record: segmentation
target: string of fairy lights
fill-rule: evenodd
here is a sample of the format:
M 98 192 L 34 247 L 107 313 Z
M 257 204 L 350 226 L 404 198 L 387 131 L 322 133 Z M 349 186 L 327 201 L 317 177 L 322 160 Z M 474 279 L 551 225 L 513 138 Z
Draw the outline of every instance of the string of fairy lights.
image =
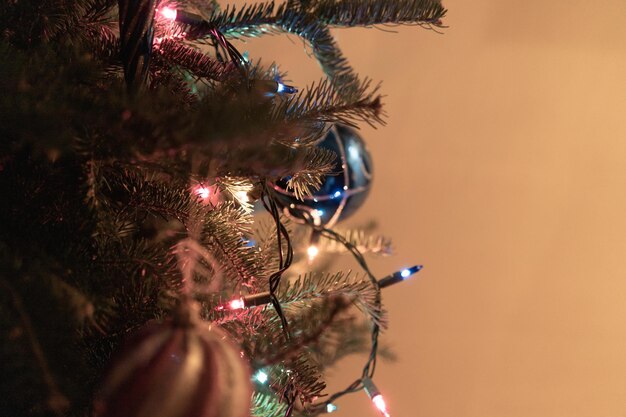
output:
M 217 309 L 238 310 L 270 305 L 274 308 L 280 318 L 285 335 L 289 340 L 289 330 L 288 323 L 276 294 L 283 273 L 291 266 L 293 259 L 293 248 L 289 234 L 281 221 L 279 208 L 273 195 L 276 191 L 264 183 L 261 202 L 276 223 L 276 234 L 279 259 L 279 269 L 269 277 L 269 291 L 237 297 L 218 307 Z M 374 320 L 372 324 L 370 353 L 359 377 L 344 389 L 328 396 L 325 401 L 314 404 L 305 410 L 310 414 L 331 413 L 337 409 L 335 402 L 340 398 L 348 394 L 363 391 L 367 394 L 373 405 L 383 417 L 390 417 L 386 402 L 383 395 L 373 381 L 376 367 L 380 326 Z M 363 255 L 356 246 L 334 231 L 321 225 L 313 219 L 306 219 L 305 224 L 312 228 L 314 238 L 307 250 L 308 259 L 312 260 L 320 253 L 316 243 L 320 236 L 338 242 L 350 252 L 376 290 L 375 307 L 378 311 L 382 311 L 381 289 L 403 282 L 421 270 L 421 266 L 417 265 L 394 272 L 378 280 L 371 271 Z M 221 48 L 238 69 L 247 63 L 242 55 L 225 38 L 216 28 L 209 27 L 208 23 L 199 16 L 170 7 L 163 7 L 157 10 L 157 18 L 174 23 L 175 22 L 185 25 L 201 27 L 214 39 L 216 48 Z M 277 79 L 272 94 L 291 94 L 296 92 L 296 88 L 283 84 Z M 269 382 L 270 376 L 265 370 L 258 370 L 253 377 L 261 385 Z M 202 185 L 194 191 L 202 199 L 209 199 L 210 188 Z M 285 416 L 288 417 L 292 414 L 295 398 L 289 399 L 289 403 Z
M 372 326 L 370 355 L 363 369 L 362 375 L 345 389 L 330 395 L 326 401 L 313 405 L 308 411 L 313 414 L 330 413 L 337 409 L 335 401 L 345 395 L 364 390 L 377 410 L 385 417 L 390 417 L 384 397 L 373 381 L 377 357 L 378 339 L 380 327 L 374 322 Z M 377 307 L 380 308 L 380 290 L 406 280 L 421 270 L 422 266 L 418 265 L 403 269 L 395 272 L 377 280 L 371 272 L 368 265 L 360 251 L 351 243 L 334 231 L 319 226 L 315 229 L 323 236 L 337 241 L 345 246 L 353 255 L 361 267 L 371 279 L 372 283 L 377 290 Z M 220 308 L 232 310 L 238 310 L 268 305 L 273 301 L 270 291 L 234 298 Z M 268 383 L 269 376 L 265 371 L 259 370 L 254 377 L 258 383 Z

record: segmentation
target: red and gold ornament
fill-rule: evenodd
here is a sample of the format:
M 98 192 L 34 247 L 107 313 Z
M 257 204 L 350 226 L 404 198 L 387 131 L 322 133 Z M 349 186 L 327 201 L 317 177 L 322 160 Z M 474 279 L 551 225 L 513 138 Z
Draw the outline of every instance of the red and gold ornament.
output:
M 227 333 L 215 325 L 203 321 L 196 315 L 190 314 L 189 306 L 173 318 L 160 322 L 150 322 L 134 334 L 123 347 L 114 361 L 96 400 L 94 408 L 96 417 L 249 417 L 252 391 L 250 370 L 246 361 Z

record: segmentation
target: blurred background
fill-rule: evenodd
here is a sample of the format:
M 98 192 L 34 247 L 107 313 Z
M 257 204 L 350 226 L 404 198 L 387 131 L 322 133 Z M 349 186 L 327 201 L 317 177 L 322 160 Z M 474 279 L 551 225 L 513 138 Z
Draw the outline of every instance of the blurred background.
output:
M 397 352 L 398 362 L 380 364 L 375 381 L 386 397 L 392 416 L 459 417 L 626 417 L 626 1 L 556 0 L 552 1 L 446 0 L 448 28 L 440 34 L 415 27 L 389 28 L 397 33 L 374 29 L 342 29 L 334 32 L 343 51 L 359 74 L 383 81 L 388 125 L 376 130 L 364 126 L 361 131 L 375 162 L 375 181 L 367 203 L 347 224 L 357 225 L 376 219 L 380 232 L 395 239 L 396 256 L 372 261 L 374 271 L 381 276 L 417 262 L 426 267 L 409 282 L 386 289 L 383 296 L 390 315 L 390 327 L 383 339 Z M 307 56 L 300 39 L 276 36 L 237 45 L 255 58 L 279 62 L 295 85 L 303 86 L 322 77 L 316 62 Z M 363 392 L 339 400 L 336 417 L 378 416 Z M 333 371 L 332 387 L 342 388 L 358 376 L 364 356 L 342 364 Z

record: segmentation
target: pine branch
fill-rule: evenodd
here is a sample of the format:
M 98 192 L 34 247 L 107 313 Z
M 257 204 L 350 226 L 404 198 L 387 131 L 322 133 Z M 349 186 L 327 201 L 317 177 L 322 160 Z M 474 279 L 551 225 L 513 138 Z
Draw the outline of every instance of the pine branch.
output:
M 303 353 L 293 360 L 286 363 L 286 365 L 291 372 L 285 372 L 280 374 L 281 378 L 276 382 L 275 386 L 283 388 L 279 392 L 290 394 L 299 399 L 304 404 L 310 403 L 314 401 L 323 394 L 323 390 L 326 388 L 326 384 L 323 380 L 318 366 L 308 354 Z
M 81 0 L 40 0 L 35 6 L 30 2 L 3 2 L 0 6 L 0 25 L 3 29 L 3 34 L 10 39 L 13 44 L 22 47 L 35 47 L 43 43 L 50 43 L 61 38 L 70 39 L 74 34 L 84 10 Z
M 325 177 L 332 173 L 336 157 L 334 152 L 321 148 L 307 148 L 306 153 L 311 154 L 305 160 L 305 164 L 300 169 L 295 171 L 289 178 L 287 182 L 287 188 L 293 191 L 296 198 L 302 200 L 307 196 L 311 196 L 313 192 L 318 190 L 321 186 Z
M 277 105 L 274 111 L 274 117 L 284 114 L 287 121 L 320 121 L 345 124 L 349 126 L 356 127 L 356 121 L 362 121 L 374 126 L 376 122 L 383 125 L 381 97 L 378 93 L 379 86 L 371 86 L 371 80 L 366 79 L 359 82 L 348 92 L 338 93 L 329 82 L 324 80 Z
M 100 189 L 102 195 L 98 196 L 103 202 L 108 205 L 108 209 L 119 217 L 124 217 L 130 212 L 131 218 L 135 218 L 137 209 L 143 210 L 151 214 L 164 218 L 177 220 L 184 224 L 190 212 L 200 206 L 197 196 L 193 196 L 190 190 L 180 187 L 172 187 L 158 181 L 155 176 L 146 176 L 130 169 L 117 166 L 109 166 L 102 169 L 102 185 Z
M 228 282 L 248 286 L 253 286 L 255 282 L 266 276 L 266 270 L 258 253 L 248 243 L 244 233 L 250 233 L 250 227 L 252 223 L 251 217 L 240 210 L 229 204 L 223 204 L 206 214 L 203 230 L 203 237 L 202 242 L 215 256 L 221 264 L 221 271 Z
M 198 213 L 202 219 L 201 237 L 198 243 L 207 248 L 219 265 L 205 265 L 222 273 L 227 287 L 242 284 L 250 287 L 257 280 L 265 276 L 266 270 L 262 262 L 263 258 L 247 243 L 246 234 L 250 234 L 252 217 L 228 202 L 214 207 L 203 205 L 198 198 L 187 188 L 177 187 L 148 178 L 144 178 L 131 172 L 111 172 L 106 181 L 109 188 L 108 197 L 110 207 L 121 216 L 128 212 L 137 213 L 138 209 L 168 219 L 175 219 L 188 228 L 192 213 Z
M 259 149 L 254 147 L 246 148 L 240 148 L 237 158 L 230 158 L 218 161 L 220 167 L 218 172 L 224 175 L 239 176 L 251 178 L 277 178 L 297 176 L 299 172 L 306 173 L 300 176 L 296 183 L 302 187 L 308 186 L 312 189 L 315 185 L 315 178 L 328 175 L 332 170 L 336 155 L 331 151 L 321 148 L 304 147 L 292 149 L 276 144 Z M 259 153 L 263 155 L 263 159 L 258 158 Z
M 60 416 L 66 411 L 69 406 L 69 401 L 61 392 L 55 377 L 52 372 L 30 318 L 19 295 L 3 277 L 0 281 L 0 286 L 4 292 L 6 291 L 12 300 L 13 307 L 19 318 L 20 324 L 20 330 L 23 331 L 28 342 L 30 350 L 39 368 L 41 378 L 47 387 L 48 395 L 46 402 L 46 408 L 55 414 Z
M 206 23 L 199 25 L 193 25 L 185 26 L 184 29 L 187 33 L 188 39 L 194 39 L 207 37 L 209 28 L 217 28 L 225 35 L 231 37 L 250 37 L 259 36 L 267 33 L 268 28 L 262 26 L 275 23 L 276 16 L 285 12 L 285 5 L 281 5 L 276 8 L 274 1 L 264 3 L 246 4 L 239 8 L 230 4 L 226 9 L 212 13 L 206 20 Z
M 348 27 L 363 26 L 369 26 L 381 24 L 409 24 L 441 26 L 441 19 L 446 15 L 446 10 L 441 4 L 441 0 L 396 0 L 392 1 L 372 0 L 311 0 L 307 6 L 309 12 L 328 25 Z
M 279 287 L 278 296 L 281 301 L 289 309 L 291 304 L 302 305 L 316 298 L 341 295 L 350 298 L 356 306 L 374 322 L 382 327 L 386 326 L 385 312 L 379 309 L 376 302 L 376 290 L 369 280 L 365 280 L 347 273 L 339 272 L 334 274 L 326 273 L 312 273 L 301 275 L 295 282 L 285 282 Z
M 84 32 L 81 32 L 94 55 L 111 68 L 109 71 L 121 71 L 122 65 L 119 54 L 120 43 L 119 39 L 112 29 L 103 25 L 95 26 L 86 27 Z
M 251 413 L 253 417 L 284 417 L 288 406 L 284 403 L 279 401 L 274 395 L 256 392 L 252 398 L 252 411 Z
M 231 177 L 227 176 L 216 179 L 216 184 L 222 191 L 227 193 L 230 197 L 230 200 L 235 202 L 243 210 L 248 214 L 251 214 L 253 210 L 253 205 L 250 201 L 250 197 L 249 195 L 253 189 L 253 185 L 249 179 L 241 177 Z
M 207 311 L 207 319 L 212 320 L 228 330 L 239 342 L 242 348 L 251 359 L 255 368 L 271 366 L 293 359 L 323 338 L 335 322 L 351 305 L 352 298 L 338 293 L 331 293 L 308 300 L 307 308 L 303 308 L 304 302 L 297 306 L 293 303 L 289 305 L 282 302 L 291 328 L 296 329 L 288 341 L 284 335 L 280 319 L 273 308 L 253 308 L 232 312 L 228 311 L 222 312 L 210 307 Z
M 304 13 L 301 8 L 288 7 L 287 2 L 275 8 L 274 2 L 243 6 L 240 10 L 232 6 L 221 12 L 215 13 L 203 24 L 186 28 L 190 39 L 207 37 L 209 28 L 216 27 L 227 36 L 236 38 L 245 37 L 253 37 L 282 32 L 292 33 L 301 37 L 309 43 L 315 56 L 337 90 L 350 92 L 357 84 L 358 80 L 327 28 L 318 23 L 314 15 Z
M 256 218 L 252 235 L 255 242 L 255 246 L 259 252 L 261 256 L 265 259 L 264 263 L 266 264 L 269 271 L 276 271 L 279 267 L 279 255 L 277 249 L 277 234 L 275 221 L 261 218 Z M 286 229 L 290 237 L 293 238 L 293 226 L 291 221 L 288 217 L 281 215 L 280 220 L 282 224 Z M 282 239 L 283 253 L 287 252 L 287 243 Z M 267 288 L 262 288 L 258 291 L 265 291 Z
M 323 368 L 327 368 L 333 365 L 346 356 L 357 353 L 363 353 L 369 350 L 371 327 L 371 323 L 368 321 L 358 320 L 352 316 L 342 317 L 334 321 L 328 330 L 324 334 L 317 343 L 310 345 L 309 350 L 316 360 Z
M 351 67 L 347 59 L 343 54 L 334 39 L 328 28 L 318 22 L 315 18 L 308 15 L 303 15 L 293 9 L 287 12 L 277 20 L 277 24 L 285 31 L 299 36 L 308 42 L 315 57 L 333 86 L 339 94 L 353 94 L 354 90 L 359 88 L 359 79 L 357 75 Z
M 119 61 L 119 51 L 120 45 L 119 40 L 115 32 L 117 26 L 112 9 L 116 5 L 116 1 L 108 0 L 87 0 L 84 6 L 84 13 L 80 20 L 80 27 L 76 31 L 79 36 L 87 40 L 89 44 L 93 45 L 98 57 L 104 58 L 108 61 L 113 61 L 114 58 Z
M 329 294 L 316 302 L 311 300 L 304 313 L 301 313 L 302 308 L 297 308 L 292 304 L 287 304 L 286 308 L 289 314 L 291 326 L 298 329 L 297 333 L 291 340 L 287 341 L 280 351 L 271 353 L 265 356 L 262 363 L 266 364 L 270 364 L 286 360 L 320 341 L 329 330 L 338 317 L 351 306 L 352 298 L 341 294 Z
M 189 46 L 183 44 L 182 42 L 169 39 L 163 39 L 155 50 L 158 56 L 171 67 L 178 66 L 190 72 L 195 76 L 199 78 L 207 78 L 218 81 L 224 81 L 228 76 L 232 74 L 235 68 L 231 63 L 224 64 L 197 50 Z
M 206 17 L 220 10 L 220 6 L 217 0 L 186 0 L 186 4 L 190 5 L 192 7 L 192 11 L 197 11 L 201 15 Z
M 189 27 L 188 31 L 191 37 L 204 37 L 206 27 L 216 27 L 227 36 L 236 37 L 250 37 L 276 33 L 279 29 L 296 34 L 313 43 L 324 37 L 325 29 L 316 22 L 327 25 L 349 27 L 385 24 L 414 24 L 440 26 L 446 11 L 439 0 L 396 0 L 392 1 L 380 0 L 311 0 L 297 5 L 293 3 L 284 3 L 275 8 L 274 1 L 243 6 L 239 9 L 231 5 L 221 12 L 215 12 L 208 18 L 204 28 Z
M 393 252 L 391 240 L 385 236 L 370 234 L 369 230 L 363 229 L 351 229 L 343 230 L 339 229 L 335 231 L 354 246 L 362 253 L 369 253 L 383 255 L 389 255 Z M 322 253 L 345 253 L 347 250 L 345 246 L 335 240 L 326 238 L 321 238 L 318 247 Z
M 236 37 L 252 37 L 276 33 L 281 31 L 295 34 L 308 42 L 314 55 L 338 92 L 342 94 L 349 94 L 358 87 L 358 78 L 341 52 L 326 25 L 349 27 L 382 24 L 414 24 L 426 26 L 441 26 L 441 21 L 446 11 L 438 0 L 399 0 L 390 2 L 382 0 L 314 0 L 296 4 L 292 2 L 284 3 L 277 7 L 271 2 L 244 6 L 238 10 L 234 7 L 229 7 L 225 11 L 214 13 L 204 24 L 188 28 L 190 36 L 197 38 L 206 37 L 208 29 L 216 27 L 227 36 Z

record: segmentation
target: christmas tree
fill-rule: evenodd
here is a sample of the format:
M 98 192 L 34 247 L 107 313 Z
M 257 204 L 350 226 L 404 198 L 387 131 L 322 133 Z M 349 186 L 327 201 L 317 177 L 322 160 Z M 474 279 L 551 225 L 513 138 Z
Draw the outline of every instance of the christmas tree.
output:
M 82 416 L 279 417 L 332 412 L 340 396 L 365 390 L 382 415 L 389 415 L 381 393 L 372 381 L 378 354 L 378 335 L 386 323 L 380 290 L 417 272 L 419 267 L 400 270 L 382 278 L 372 275 L 363 253 L 388 253 L 389 241 L 362 231 L 336 229 L 335 223 L 357 209 L 365 197 L 371 180 L 370 156 L 355 129 L 359 123 L 381 124 L 384 116 L 378 86 L 356 75 L 333 38 L 331 28 L 399 24 L 438 28 L 446 11 L 438 0 L 291 0 L 222 8 L 215 0 L 167 2 L 152 0 L 45 0 L 3 2 L 0 8 L 0 130 L 0 410 L 2 416 Z M 291 86 L 277 65 L 240 53 L 230 41 L 270 34 L 291 34 L 304 39 L 327 78 L 309 87 Z M 323 371 L 345 356 L 360 350 L 369 353 L 361 374 L 344 391 L 326 393 Z M 318 255 L 344 252 L 355 258 L 362 271 L 325 273 L 329 265 L 312 259 Z

